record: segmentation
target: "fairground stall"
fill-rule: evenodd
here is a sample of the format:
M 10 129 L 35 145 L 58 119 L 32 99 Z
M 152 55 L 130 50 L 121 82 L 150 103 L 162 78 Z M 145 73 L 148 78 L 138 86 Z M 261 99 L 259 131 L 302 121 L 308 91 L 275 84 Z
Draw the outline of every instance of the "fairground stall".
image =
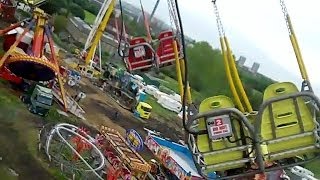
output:
M 103 153 L 111 166 L 107 169 L 107 174 L 118 176 L 119 175 L 123 179 L 134 179 L 141 180 L 145 179 L 151 168 L 149 164 L 136 152 L 132 146 L 128 144 L 124 137 L 121 136 L 119 132 L 113 129 L 103 126 L 100 129 L 101 135 L 102 133 L 101 143 L 100 143 L 103 149 Z M 120 177 L 115 177 L 118 178 Z

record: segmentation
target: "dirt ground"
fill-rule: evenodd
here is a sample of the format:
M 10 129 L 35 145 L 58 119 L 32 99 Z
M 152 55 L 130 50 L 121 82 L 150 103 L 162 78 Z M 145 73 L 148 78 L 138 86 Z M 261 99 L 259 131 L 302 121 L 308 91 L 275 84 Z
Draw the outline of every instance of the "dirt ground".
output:
M 83 79 L 81 87 L 86 93 L 87 97 L 80 103 L 86 112 L 85 116 L 86 116 L 88 122 L 96 126 L 105 125 L 113 128 L 117 130 L 124 135 L 126 129 L 134 129 L 143 135 L 146 135 L 146 131 L 142 129 L 145 128 L 151 129 L 160 132 L 165 136 L 171 139 L 176 140 L 180 139 L 182 134 L 176 130 L 179 129 L 175 123 L 161 119 L 156 118 L 152 117 L 150 119 L 143 121 L 136 119 L 133 114 L 129 111 L 119 106 L 115 100 L 95 86 L 87 79 Z M 114 115 L 117 110 L 120 114 L 116 120 Z
M 144 139 L 147 133 L 144 129 L 145 128 L 163 133 L 162 134 L 166 137 L 176 141 L 182 138 L 182 133 L 177 131 L 178 128 L 175 123 L 162 119 L 152 117 L 148 120 L 142 121 L 138 119 L 129 111 L 123 108 L 112 98 L 104 92 L 97 87 L 92 84 L 87 78 L 83 78 L 80 84 L 80 88 L 67 88 L 68 92 L 72 95 L 76 94 L 78 89 L 86 93 L 86 98 L 80 101 L 80 104 L 86 113 L 85 112 L 85 116 L 87 123 L 98 128 L 102 125 L 107 126 L 116 130 L 120 132 L 124 137 L 127 129 L 135 129 Z M 151 153 L 145 147 L 145 151 L 139 152 L 148 162 L 149 159 L 154 158 Z M 117 118 L 115 118 L 115 113 L 118 112 L 119 114 Z

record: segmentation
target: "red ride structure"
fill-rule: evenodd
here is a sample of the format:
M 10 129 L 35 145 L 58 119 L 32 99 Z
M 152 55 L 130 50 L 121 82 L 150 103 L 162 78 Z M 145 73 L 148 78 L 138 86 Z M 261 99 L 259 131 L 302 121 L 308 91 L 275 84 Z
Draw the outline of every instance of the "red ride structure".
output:
M 11 70 L 9 70 L 5 67 L 4 67 L 0 69 L 0 78 L 4 79 L 16 85 L 19 85 L 23 83 L 24 82 L 22 78 L 17 76 L 14 74 L 9 71 Z
M 67 110 L 67 103 L 61 75 L 59 71 L 59 65 L 55 53 L 54 43 L 52 37 L 52 30 L 47 20 L 49 17 L 40 9 L 36 8 L 33 12 L 33 19 L 16 23 L 0 31 L 0 36 L 4 36 L 3 48 L 5 53 L 0 60 L 0 68 L 2 77 L 12 82 L 13 81 L 17 82 L 21 81 L 17 77 L 36 82 L 43 81 L 51 81 L 57 79 L 61 88 L 61 93 L 65 110 Z M 48 43 L 50 48 L 50 56 L 46 57 L 45 50 L 45 44 Z
M 86 141 L 81 137 L 79 136 L 75 136 L 72 138 L 72 142 L 76 145 L 76 150 L 80 155 L 85 151 L 90 150 L 92 146 Z M 79 128 L 81 129 L 77 130 L 79 134 L 85 137 L 87 133 L 88 135 L 90 131 L 85 128 Z M 75 161 L 79 159 L 79 156 L 76 154 L 73 155 L 73 160 Z

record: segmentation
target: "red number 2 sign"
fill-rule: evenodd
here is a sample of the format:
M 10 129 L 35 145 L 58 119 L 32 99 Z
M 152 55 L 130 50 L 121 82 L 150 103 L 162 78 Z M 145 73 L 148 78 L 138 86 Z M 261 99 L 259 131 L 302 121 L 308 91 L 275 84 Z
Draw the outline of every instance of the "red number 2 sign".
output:
M 215 126 L 218 126 L 223 125 L 223 122 L 221 118 L 217 118 L 219 119 L 215 119 Z

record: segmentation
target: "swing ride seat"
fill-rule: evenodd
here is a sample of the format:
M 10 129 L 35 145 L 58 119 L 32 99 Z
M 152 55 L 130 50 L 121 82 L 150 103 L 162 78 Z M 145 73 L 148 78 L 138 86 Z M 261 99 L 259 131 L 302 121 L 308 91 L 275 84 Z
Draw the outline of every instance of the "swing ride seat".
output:
M 283 82 L 270 85 L 264 92 L 263 103 L 260 108 L 257 121 L 255 127 L 257 133 L 261 135 L 261 144 L 266 146 L 267 150 L 263 152 L 265 160 L 280 160 L 288 158 L 292 158 L 303 155 L 310 155 L 315 152 L 319 153 L 320 147 L 319 134 L 320 130 L 316 122 L 317 120 L 311 112 L 312 105 L 308 106 L 305 100 L 307 98 L 315 102 L 318 107 L 320 107 L 319 99 L 311 92 L 299 92 L 297 87 L 293 83 L 287 82 Z
M 158 37 L 159 43 L 158 49 L 157 50 L 158 62 L 157 62 L 159 67 L 167 66 L 173 64 L 174 60 L 175 62 L 175 57 L 173 44 L 174 40 L 173 32 L 171 31 L 163 31 L 165 32 L 161 32 Z M 178 49 L 179 51 L 179 46 L 177 43 Z
M 132 39 L 130 42 L 129 52 L 129 56 L 126 59 L 126 64 L 129 71 L 142 70 L 150 69 L 153 65 L 154 64 L 155 54 L 153 49 L 146 41 L 143 37 L 139 37 Z
M 196 139 L 196 145 L 203 159 L 203 165 L 208 172 L 217 171 L 222 171 L 244 167 L 255 157 L 249 152 L 253 147 L 253 143 L 252 139 L 254 132 L 253 126 L 250 123 L 242 113 L 234 108 L 234 105 L 230 98 L 221 95 L 208 98 L 202 101 L 199 108 L 199 114 L 207 114 L 195 117 L 195 119 L 199 118 L 199 125 L 197 129 L 201 132 Z

